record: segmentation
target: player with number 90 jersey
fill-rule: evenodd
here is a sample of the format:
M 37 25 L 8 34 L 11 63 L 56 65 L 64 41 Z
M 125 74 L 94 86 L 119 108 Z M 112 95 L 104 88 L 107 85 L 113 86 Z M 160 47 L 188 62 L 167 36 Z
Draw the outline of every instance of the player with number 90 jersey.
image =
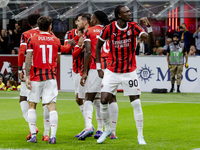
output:
M 27 47 L 27 52 L 29 51 L 33 51 L 33 62 L 31 67 L 30 76 L 30 80 L 33 81 L 43 81 L 51 79 L 55 79 L 56 77 L 57 57 L 57 55 L 60 51 L 61 44 L 59 39 L 53 35 L 51 35 L 47 32 L 41 32 L 41 33 L 37 35 L 32 37 L 28 40 Z

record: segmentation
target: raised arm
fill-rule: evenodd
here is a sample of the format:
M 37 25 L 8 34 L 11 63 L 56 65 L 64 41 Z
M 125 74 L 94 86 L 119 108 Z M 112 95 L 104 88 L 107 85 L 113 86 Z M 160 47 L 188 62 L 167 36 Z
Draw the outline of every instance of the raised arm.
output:
M 148 36 L 146 33 L 142 33 L 140 38 L 144 41 L 150 46 L 152 47 L 154 42 L 154 37 L 152 28 L 150 23 L 146 17 L 144 17 L 140 19 L 140 22 L 145 24 L 147 26 L 148 34 Z

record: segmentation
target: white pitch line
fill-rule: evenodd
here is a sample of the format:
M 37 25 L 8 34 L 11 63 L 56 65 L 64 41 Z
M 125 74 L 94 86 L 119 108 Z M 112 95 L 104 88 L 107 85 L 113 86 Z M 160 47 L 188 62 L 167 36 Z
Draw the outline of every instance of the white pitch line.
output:
M 176 103 L 191 104 L 200 104 L 200 102 L 185 102 L 179 101 L 181 102 L 173 101 L 142 101 L 140 102 L 149 103 Z M 19 97 L 0 97 L 0 99 L 19 99 Z M 128 100 L 118 100 L 116 101 L 123 102 L 131 102 Z M 76 99 L 56 99 L 59 100 L 69 100 L 73 101 Z

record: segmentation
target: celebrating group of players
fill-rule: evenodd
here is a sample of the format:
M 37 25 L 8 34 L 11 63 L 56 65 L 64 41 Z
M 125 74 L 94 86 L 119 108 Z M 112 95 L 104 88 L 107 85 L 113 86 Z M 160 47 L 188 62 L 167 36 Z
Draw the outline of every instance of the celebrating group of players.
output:
M 52 24 L 52 18 L 45 16 L 39 16 L 39 14 L 33 14 L 28 17 L 28 21 L 32 28 L 31 30 L 27 31 L 22 34 L 18 63 L 21 82 L 20 103 L 24 118 L 29 123 L 30 132 L 27 138 L 27 142 L 37 143 L 36 133 L 39 131 L 36 126 L 36 105 L 41 98 L 44 110 L 44 131 L 42 140 L 47 141 L 52 144 L 56 144 L 56 136 L 58 120 L 58 115 L 56 109 L 56 100 L 58 93 L 56 78 L 56 72 L 57 60 L 60 53 L 67 53 L 72 51 L 73 63 L 73 72 L 72 76 L 74 81 L 76 97 L 76 101 L 79 106 L 85 121 L 85 127 L 76 137 L 80 140 L 84 140 L 95 132 L 94 138 L 96 138 L 98 143 L 103 143 L 108 136 L 112 139 L 116 139 L 116 129 L 118 114 L 118 108 L 116 100 L 116 96 L 117 88 L 120 83 L 123 86 L 124 94 L 130 97 L 130 102 L 134 109 L 134 116 L 138 133 L 138 143 L 142 145 L 146 144 L 143 135 L 143 114 L 140 99 L 141 93 L 136 72 L 136 61 L 135 56 L 136 38 L 138 37 L 150 44 L 153 37 L 152 28 L 147 18 L 142 18 L 141 22 L 147 26 L 148 34 L 135 22 L 132 23 L 130 9 L 126 6 L 120 5 L 115 8 L 115 21 L 109 22 L 107 15 L 101 11 L 96 11 L 91 15 L 88 13 L 80 13 L 75 19 L 75 23 L 77 28 L 67 32 L 65 36 L 65 44 L 61 45 L 60 40 L 51 32 Z M 92 124 L 93 104 L 96 110 L 96 117 L 98 125 L 96 132 Z M 25 58 L 25 51 L 26 53 L 25 73 L 26 79 L 23 75 L 22 69 Z M 49 129 L 51 126 L 51 135 L 49 139 Z M 103 133 L 103 124 L 106 130 Z

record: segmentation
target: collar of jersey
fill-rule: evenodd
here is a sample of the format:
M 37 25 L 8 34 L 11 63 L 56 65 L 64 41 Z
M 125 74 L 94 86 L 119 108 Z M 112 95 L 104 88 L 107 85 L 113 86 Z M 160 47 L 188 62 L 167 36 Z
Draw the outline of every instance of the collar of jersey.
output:
M 117 25 L 117 21 L 115 21 L 115 23 L 116 27 L 120 30 L 126 30 L 128 27 L 128 21 L 126 27 L 125 28 L 121 28 Z
M 48 32 L 40 32 L 40 34 L 51 34 Z
M 97 24 L 96 26 L 105 27 L 103 25 Z

